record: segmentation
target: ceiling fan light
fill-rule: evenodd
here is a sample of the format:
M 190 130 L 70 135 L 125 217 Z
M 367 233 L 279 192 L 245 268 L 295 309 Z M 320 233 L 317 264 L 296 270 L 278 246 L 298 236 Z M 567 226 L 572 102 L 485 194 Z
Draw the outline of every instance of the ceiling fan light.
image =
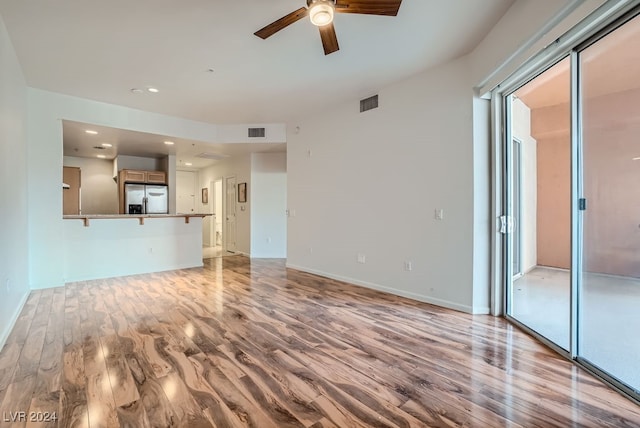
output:
M 335 7 L 332 1 L 321 0 L 317 0 L 311 5 L 309 9 L 309 13 L 310 19 L 313 24 L 317 26 L 322 26 L 330 24 L 333 20 Z

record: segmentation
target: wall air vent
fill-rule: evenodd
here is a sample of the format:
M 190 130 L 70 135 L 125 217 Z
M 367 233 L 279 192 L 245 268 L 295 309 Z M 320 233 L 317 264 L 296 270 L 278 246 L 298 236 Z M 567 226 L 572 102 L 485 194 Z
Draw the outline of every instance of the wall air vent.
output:
M 368 98 L 364 99 L 360 101 L 360 111 L 361 113 L 372 109 L 378 108 L 378 95 L 375 95 Z
M 196 155 L 196 157 L 201 158 L 215 160 L 220 160 L 229 157 L 229 155 L 213 153 L 205 152 L 200 154 Z
M 266 134 L 265 129 L 266 128 L 248 128 L 248 137 L 251 138 L 264 138 Z

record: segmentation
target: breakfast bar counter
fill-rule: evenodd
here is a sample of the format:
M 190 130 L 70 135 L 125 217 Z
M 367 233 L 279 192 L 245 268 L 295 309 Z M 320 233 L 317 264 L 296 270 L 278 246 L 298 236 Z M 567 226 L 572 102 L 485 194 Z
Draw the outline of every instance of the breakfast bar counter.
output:
M 95 219 L 137 219 L 140 225 L 144 225 L 145 219 L 162 218 L 184 218 L 185 223 L 189 223 L 191 218 L 202 218 L 213 215 L 211 214 L 101 214 L 99 215 L 64 215 L 62 219 L 73 219 L 82 220 L 86 228 L 90 225 L 90 220 Z
M 135 214 L 113 215 L 65 215 L 63 223 L 65 262 L 65 282 L 88 280 L 196 267 L 202 266 L 203 218 L 212 214 Z

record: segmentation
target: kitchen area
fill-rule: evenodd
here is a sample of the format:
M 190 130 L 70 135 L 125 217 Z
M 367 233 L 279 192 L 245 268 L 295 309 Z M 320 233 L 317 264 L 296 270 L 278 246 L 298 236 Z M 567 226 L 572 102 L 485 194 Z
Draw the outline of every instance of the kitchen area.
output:
M 236 126 L 221 128 L 216 138 L 227 142 L 206 142 L 86 123 L 62 120 L 63 149 L 61 178 L 62 226 L 65 282 L 69 282 L 203 266 L 203 259 L 230 254 L 241 254 L 253 257 L 284 258 L 286 251 L 286 143 L 281 142 L 283 128 L 274 133 L 274 141 L 263 138 L 258 142 L 246 141 L 247 129 Z
M 67 281 L 71 281 L 202 266 L 202 239 L 203 219 L 213 214 L 207 211 L 178 213 L 176 203 L 176 181 L 177 163 L 174 142 L 167 139 L 158 140 L 158 136 L 110 129 L 98 126 L 65 121 L 62 184 L 63 211 Z

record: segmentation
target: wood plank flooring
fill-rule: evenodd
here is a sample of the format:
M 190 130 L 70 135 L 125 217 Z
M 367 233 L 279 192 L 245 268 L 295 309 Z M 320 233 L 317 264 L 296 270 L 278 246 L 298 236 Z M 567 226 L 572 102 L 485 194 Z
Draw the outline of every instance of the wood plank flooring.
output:
M 569 427 L 640 427 L 640 408 L 576 366 L 558 356 L 500 318 L 468 315 L 292 270 L 278 260 L 253 260 L 237 256 L 206 260 L 203 268 L 74 283 L 65 287 L 32 292 L 0 356 L 0 427 L 79 427 L 444 427 L 467 426 L 490 427 Z M 57 421 L 29 421 L 30 412 L 39 416 L 56 414 Z M 26 411 L 26 421 L 14 416 Z

